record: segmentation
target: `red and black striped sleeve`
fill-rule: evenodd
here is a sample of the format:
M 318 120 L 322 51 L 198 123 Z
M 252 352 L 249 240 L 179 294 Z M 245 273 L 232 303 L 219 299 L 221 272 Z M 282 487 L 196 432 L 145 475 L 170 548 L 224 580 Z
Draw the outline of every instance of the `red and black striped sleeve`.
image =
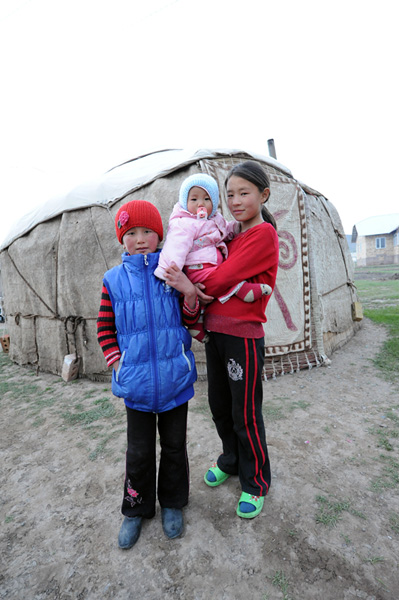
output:
M 184 325 L 188 328 L 193 325 L 197 322 L 200 316 L 201 309 L 199 304 L 198 295 L 196 298 L 196 305 L 192 310 L 185 301 L 183 294 L 180 299 L 181 306 L 182 312 L 182 318 Z
M 112 365 L 117 360 L 121 358 L 121 353 L 117 341 L 115 322 L 115 316 L 113 310 L 111 301 L 106 286 L 103 284 L 101 296 L 101 302 L 97 322 L 97 337 L 108 366 Z

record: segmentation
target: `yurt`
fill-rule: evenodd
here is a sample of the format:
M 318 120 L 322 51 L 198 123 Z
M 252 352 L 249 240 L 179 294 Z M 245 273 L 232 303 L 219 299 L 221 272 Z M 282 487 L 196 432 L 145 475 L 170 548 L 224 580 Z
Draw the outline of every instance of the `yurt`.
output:
M 66 355 L 76 355 L 79 376 L 105 381 L 109 376 L 96 336 L 96 323 L 104 272 L 120 262 L 122 248 L 115 237 L 114 218 L 121 203 L 135 199 L 149 200 L 160 210 L 166 233 L 168 218 L 177 199 L 181 182 L 190 174 L 203 171 L 216 178 L 221 191 L 221 211 L 227 219 L 231 219 L 224 194 L 224 179 L 230 167 L 244 160 L 255 160 L 264 166 L 271 179 L 271 195 L 268 205 L 277 222 L 280 247 L 279 267 L 276 288 L 267 308 L 265 329 L 265 354 L 264 377 L 269 378 L 326 363 L 334 350 L 351 338 L 360 325 L 356 289 L 353 283 L 353 263 L 337 210 L 323 195 L 296 179 L 288 169 L 273 158 L 237 150 L 164 150 L 139 157 L 113 168 L 97 180 L 79 186 L 63 197 L 52 199 L 20 220 L 0 247 L 0 262 L 11 359 L 21 365 L 33 365 L 39 370 L 61 375 Z M 193 341 L 200 376 L 205 377 L 205 357 L 203 345 Z

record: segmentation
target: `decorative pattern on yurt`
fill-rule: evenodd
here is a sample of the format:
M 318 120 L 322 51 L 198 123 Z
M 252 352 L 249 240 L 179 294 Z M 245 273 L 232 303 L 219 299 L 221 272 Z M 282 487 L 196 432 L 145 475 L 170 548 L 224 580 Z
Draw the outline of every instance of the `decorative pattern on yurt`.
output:
M 200 171 L 208 173 L 217 179 L 221 193 L 220 211 L 230 220 L 224 192 L 224 180 L 231 166 L 249 158 L 260 162 L 269 174 L 271 182 L 271 196 L 267 206 L 277 221 L 280 249 L 279 268 L 275 290 L 267 308 L 265 330 L 265 360 L 264 375 L 266 379 L 328 362 L 332 351 L 350 339 L 360 325 L 354 318 L 353 307 L 357 300 L 356 289 L 353 284 L 353 264 L 338 214 L 334 206 L 319 193 L 296 180 L 288 169 L 272 158 L 235 150 L 201 150 L 194 153 L 182 151 L 165 151 L 138 158 L 113 169 L 105 174 L 102 181 L 78 187 L 61 200 L 50 202 L 21 222 L 20 231 L 13 231 L 0 249 L 0 262 L 4 292 L 4 303 L 10 337 L 10 356 L 16 363 L 33 365 L 42 370 L 61 374 L 66 355 L 77 354 L 80 376 L 106 380 L 109 376 L 96 338 L 96 323 L 104 271 L 119 263 L 122 250 L 116 239 L 114 231 L 114 217 L 121 203 L 134 199 L 151 200 L 160 211 L 165 230 L 182 181 L 190 174 Z M 203 345 L 193 341 L 199 375 L 206 376 L 205 355 Z

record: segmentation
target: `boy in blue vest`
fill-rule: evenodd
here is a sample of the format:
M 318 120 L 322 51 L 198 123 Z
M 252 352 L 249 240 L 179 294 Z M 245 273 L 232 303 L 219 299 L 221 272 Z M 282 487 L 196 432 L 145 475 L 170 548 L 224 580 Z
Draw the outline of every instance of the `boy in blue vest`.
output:
M 188 459 L 186 450 L 187 404 L 194 394 L 193 385 L 197 377 L 190 335 L 182 323 L 182 313 L 185 323 L 189 326 L 196 321 L 200 313 L 196 289 L 184 274 L 173 264 L 166 274 L 166 281 L 162 281 L 154 275 L 159 255 L 158 246 L 163 237 L 162 219 L 155 206 L 145 200 L 133 200 L 121 206 L 116 215 L 115 224 L 117 239 L 124 247 L 121 264 L 106 272 L 104 276 L 100 309 L 97 323 L 98 339 L 108 365 L 112 365 L 112 393 L 124 399 L 127 415 L 127 438 L 126 471 L 122 509 L 124 519 L 118 537 L 119 548 L 131 548 L 139 538 L 143 519 L 153 518 L 156 511 L 156 494 L 160 503 L 164 533 L 169 538 L 179 537 L 183 530 L 182 508 L 188 503 L 189 483 Z M 156 438 L 158 426 L 161 450 L 158 477 L 156 470 Z

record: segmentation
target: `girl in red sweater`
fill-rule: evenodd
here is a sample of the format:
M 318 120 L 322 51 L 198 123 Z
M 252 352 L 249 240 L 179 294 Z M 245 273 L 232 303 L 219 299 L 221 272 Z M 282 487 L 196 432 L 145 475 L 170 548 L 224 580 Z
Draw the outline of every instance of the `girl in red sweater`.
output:
M 233 295 L 227 303 L 213 302 L 207 306 L 205 317 L 205 328 L 209 333 L 209 341 L 205 346 L 207 362 L 209 404 L 218 434 L 222 442 L 222 453 L 205 475 L 205 483 L 212 487 L 222 484 L 229 476 L 238 474 L 242 490 L 236 512 L 242 518 L 255 518 L 260 512 L 270 485 L 271 474 L 262 411 L 263 390 L 262 385 L 262 370 L 264 363 L 264 335 L 265 309 L 271 296 L 264 296 L 250 304 L 244 303 Z M 229 258 L 210 274 L 206 281 L 206 294 L 216 297 L 221 296 L 226 289 L 244 280 L 253 283 L 264 283 L 274 288 L 278 268 L 279 248 L 275 220 L 265 206 L 270 194 L 269 178 L 264 170 L 258 163 L 248 161 L 235 166 L 229 173 L 225 181 L 229 209 L 232 215 L 241 225 L 241 232 L 228 244 Z

